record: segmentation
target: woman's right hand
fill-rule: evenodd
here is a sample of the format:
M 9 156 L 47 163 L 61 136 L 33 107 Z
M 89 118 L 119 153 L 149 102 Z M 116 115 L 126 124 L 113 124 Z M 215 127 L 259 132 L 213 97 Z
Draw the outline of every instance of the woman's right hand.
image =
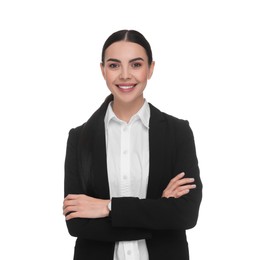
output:
M 163 192 L 162 197 L 168 198 L 170 197 L 179 198 L 186 194 L 190 192 L 190 190 L 196 188 L 196 186 L 197 185 L 193 184 L 194 180 L 194 178 L 182 178 L 186 175 L 185 174 L 184 172 L 181 172 L 172 179 L 171 180 Z

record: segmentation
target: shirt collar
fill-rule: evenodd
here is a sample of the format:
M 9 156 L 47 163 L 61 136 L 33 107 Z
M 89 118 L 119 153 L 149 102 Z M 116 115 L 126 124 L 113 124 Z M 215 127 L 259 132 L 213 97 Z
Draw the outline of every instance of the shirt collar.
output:
M 129 123 L 134 121 L 138 118 L 140 119 L 143 124 L 146 128 L 149 128 L 150 114 L 150 108 L 148 103 L 145 99 L 145 101 L 143 105 L 139 111 L 134 115 L 131 118 Z M 108 128 L 110 121 L 114 119 L 115 120 L 119 122 L 123 122 L 121 120 L 117 118 L 117 117 L 113 111 L 112 106 L 112 102 L 110 102 L 107 109 L 104 120 L 106 129 Z

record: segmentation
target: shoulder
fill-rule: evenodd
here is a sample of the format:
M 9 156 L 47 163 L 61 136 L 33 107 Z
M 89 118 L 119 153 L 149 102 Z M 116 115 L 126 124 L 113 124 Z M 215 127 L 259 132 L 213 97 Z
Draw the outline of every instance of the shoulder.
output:
M 112 100 L 112 95 L 108 95 L 110 96 L 107 96 L 103 103 L 100 106 L 90 117 L 87 121 L 80 125 L 71 129 L 70 132 L 70 134 L 80 135 L 85 132 L 96 132 L 98 128 L 102 128 L 103 127 L 105 114 L 108 107 L 108 105 Z
M 189 127 L 189 123 L 188 120 L 182 119 L 161 111 L 157 108 L 151 104 L 149 102 L 150 107 L 152 120 L 155 121 L 164 122 L 168 125 L 172 127 L 181 128 Z
M 182 119 L 166 113 L 161 111 L 157 108 L 150 104 L 151 113 L 150 126 L 154 132 L 154 133 L 161 132 L 169 139 L 172 141 L 173 140 L 178 143 L 180 143 L 187 139 L 193 139 L 193 133 L 188 120 Z

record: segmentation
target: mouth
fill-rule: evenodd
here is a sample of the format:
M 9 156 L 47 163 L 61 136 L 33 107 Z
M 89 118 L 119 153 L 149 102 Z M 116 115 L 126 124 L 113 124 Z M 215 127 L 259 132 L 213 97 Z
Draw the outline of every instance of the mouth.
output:
M 131 90 L 135 88 L 137 84 L 117 84 L 116 86 L 121 90 L 125 92 L 131 91 Z

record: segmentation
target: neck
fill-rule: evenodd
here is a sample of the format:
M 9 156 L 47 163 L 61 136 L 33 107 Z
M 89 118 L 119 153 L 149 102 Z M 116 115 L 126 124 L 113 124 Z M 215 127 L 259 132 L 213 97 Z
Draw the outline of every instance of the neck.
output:
M 124 121 L 128 123 L 133 115 L 134 115 L 140 110 L 144 103 L 144 98 L 143 98 L 134 103 L 135 102 L 129 103 L 125 103 L 117 101 L 119 100 L 115 100 L 114 99 L 112 108 L 114 112 L 119 119 Z

